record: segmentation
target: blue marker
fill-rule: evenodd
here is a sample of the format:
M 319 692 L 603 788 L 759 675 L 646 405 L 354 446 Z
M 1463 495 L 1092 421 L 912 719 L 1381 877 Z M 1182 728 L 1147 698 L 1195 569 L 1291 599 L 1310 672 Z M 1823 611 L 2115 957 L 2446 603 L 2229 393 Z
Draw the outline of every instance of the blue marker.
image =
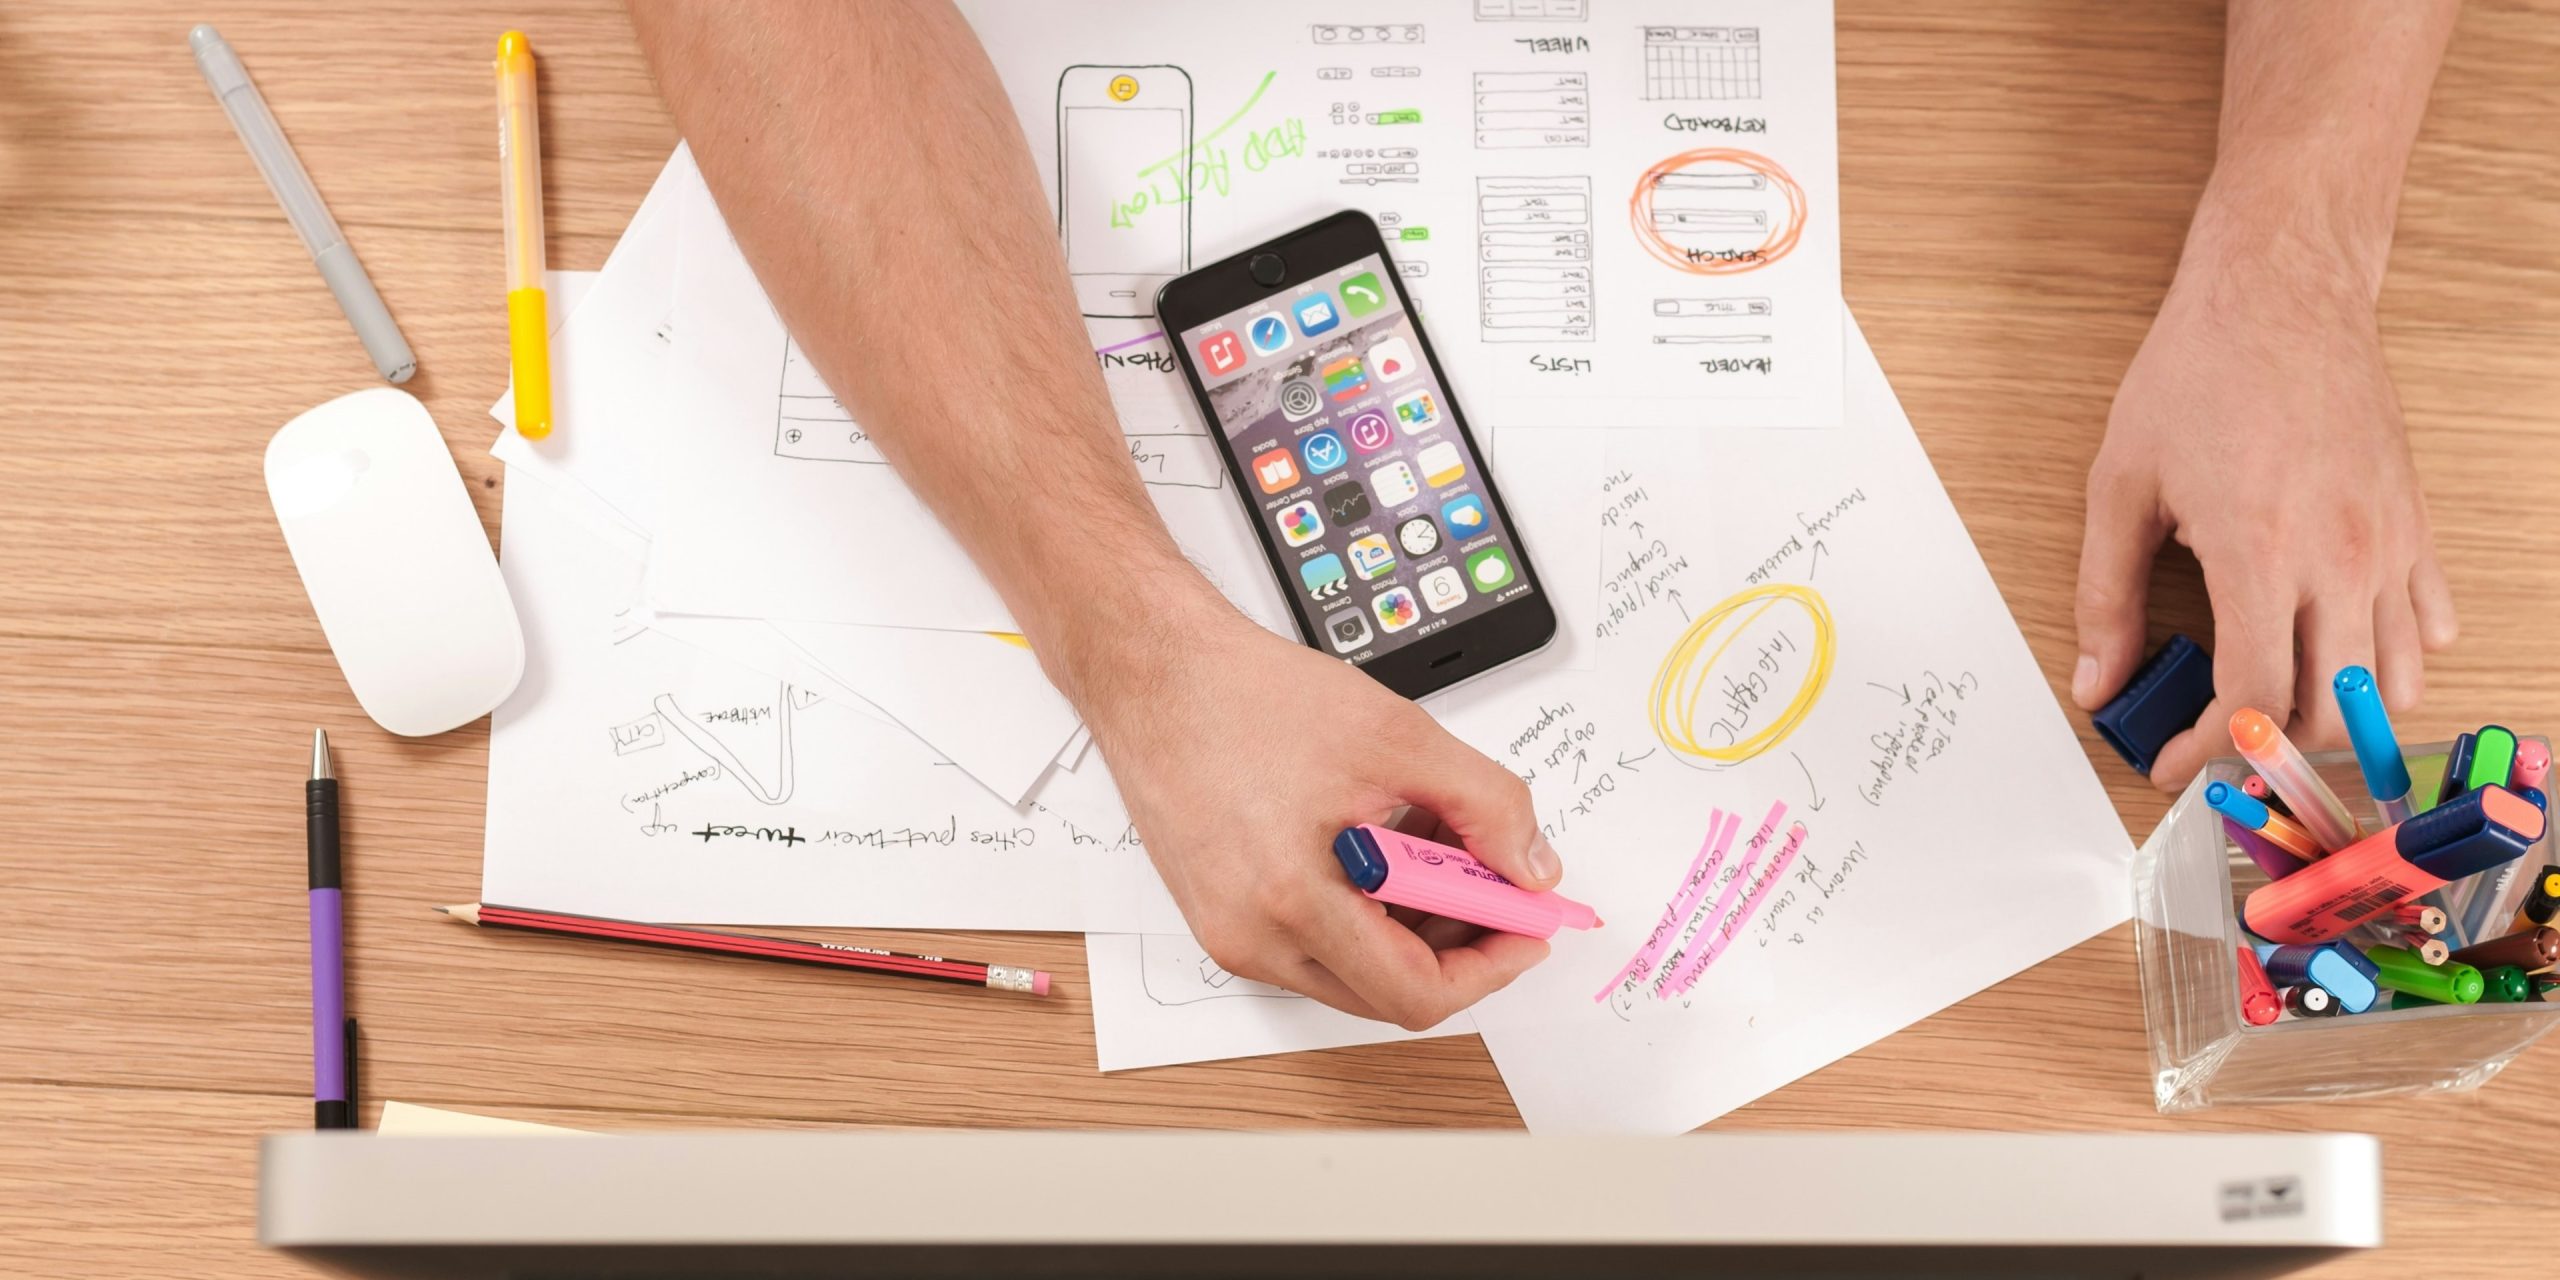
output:
M 2407 766 L 2370 671 L 2362 666 L 2347 666 L 2334 677 L 2333 688 L 2364 780 L 2378 807 L 2383 825 L 2395 825 L 2413 816 L 2409 795 L 2412 785 Z
M 2253 947 L 2272 984 L 2283 988 L 2311 983 L 2330 991 L 2346 1014 L 2362 1013 L 2371 1008 L 2380 995 L 2380 969 L 2365 953 L 2342 941 L 2334 940 L 2325 943 L 2283 945 L 2259 942 Z

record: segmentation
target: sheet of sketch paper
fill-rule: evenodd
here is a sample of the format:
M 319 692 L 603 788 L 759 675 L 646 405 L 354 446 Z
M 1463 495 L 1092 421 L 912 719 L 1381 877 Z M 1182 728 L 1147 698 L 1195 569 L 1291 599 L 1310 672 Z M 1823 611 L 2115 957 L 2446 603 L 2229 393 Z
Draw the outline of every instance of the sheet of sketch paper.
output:
M 1015 630 L 994 589 L 823 384 L 787 334 L 697 177 L 683 184 L 676 324 L 679 362 L 706 391 L 701 414 L 683 431 L 666 434 L 654 462 L 661 496 L 647 578 L 647 602 L 659 612 L 983 631 Z M 1288 616 L 1212 442 L 1175 377 L 1160 340 L 1129 346 L 1121 335 L 1097 340 L 1098 351 L 1132 457 L 1156 506 L 1188 556 L 1239 608 L 1275 630 L 1289 630 Z
M 534 476 L 594 521 L 645 536 L 654 510 L 654 483 L 646 464 L 665 418 L 691 399 L 667 381 L 680 210 L 675 195 L 692 172 L 688 152 L 677 150 L 601 273 L 586 273 L 587 286 L 599 289 L 593 310 L 577 295 L 554 293 L 561 318 L 554 341 L 555 420 L 562 428 L 538 443 L 504 430 L 491 451 L 509 463 L 512 475 Z M 1051 687 L 1028 650 L 987 636 L 844 627 L 821 662 L 757 620 L 663 616 L 635 609 L 628 624 L 652 626 L 741 663 L 831 693 L 909 729 L 1008 803 L 1020 803 L 1079 726 L 1074 711 Z M 1069 816 L 1094 829 L 1113 829 L 1125 822 L 1108 796 L 1105 804 L 1078 804 Z M 512 406 L 503 398 L 491 413 L 505 424 Z
M 704 923 L 1059 930 L 1181 928 L 1181 920 L 1135 842 L 1109 832 L 1081 841 L 1057 818 L 1014 810 L 894 727 L 657 633 L 615 626 L 640 568 L 638 543 L 615 543 L 547 498 L 541 485 L 510 483 L 505 493 L 502 564 L 527 634 L 527 675 L 493 719 L 483 896 L 489 900 L 623 918 Z
M 1603 576 L 1597 672 L 1561 670 L 1446 700 L 1442 720 L 1529 779 L 1542 823 L 1566 859 L 1565 891 L 1596 906 L 1607 928 L 1559 936 L 1551 959 L 1477 1008 L 1476 1019 L 1525 1119 L 1535 1131 L 1686 1131 L 2109 927 L 2126 916 L 2131 844 L 1873 358 L 1851 330 L 1850 424 L 1839 432 L 1609 433 L 1602 521 Z
M 1554 425 L 1837 425 L 1841 410 L 1840 284 L 1832 14 L 1829 2 L 1630 0 L 1446 0 L 1351 7 L 963 0 L 1039 159 L 1085 312 L 1150 327 L 1155 290 L 1167 279 L 1349 206 L 1378 220 L 1463 402 L 1479 420 Z
M 1189 934 L 1091 934 L 1085 939 L 1099 1067 L 1104 1072 L 1467 1033 L 1475 1028 L 1465 1013 L 1420 1033 L 1339 1012 L 1305 996 L 1228 973 Z

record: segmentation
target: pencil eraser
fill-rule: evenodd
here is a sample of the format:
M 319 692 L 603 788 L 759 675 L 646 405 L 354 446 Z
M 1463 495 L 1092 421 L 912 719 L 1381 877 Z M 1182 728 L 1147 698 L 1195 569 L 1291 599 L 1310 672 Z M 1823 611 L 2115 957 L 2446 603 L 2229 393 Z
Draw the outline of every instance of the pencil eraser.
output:
M 1039 996 L 1044 996 L 1049 993 L 1050 983 L 1050 975 L 1043 971 L 1035 971 L 1032 984 L 1032 993 Z
M 2173 634 L 2134 674 L 2120 694 L 2091 717 L 2096 730 L 2137 773 L 2148 775 L 2159 750 L 2175 735 L 2193 726 L 2215 697 L 2210 655 L 2183 634 Z

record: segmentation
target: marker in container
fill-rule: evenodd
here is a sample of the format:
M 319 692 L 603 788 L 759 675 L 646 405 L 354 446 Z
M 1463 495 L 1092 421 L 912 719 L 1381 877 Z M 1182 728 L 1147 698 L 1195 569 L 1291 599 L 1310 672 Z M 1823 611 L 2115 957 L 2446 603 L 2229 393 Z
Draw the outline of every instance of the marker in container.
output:
M 2465 791 L 2474 747 L 2474 734 L 2458 734 L 2445 758 L 2444 771 L 2437 790 L 2436 804 L 2442 805 Z
M 2271 811 L 2289 819 L 2293 816 L 2281 797 L 2275 794 L 2262 777 L 2252 774 L 2242 780 L 2241 786 L 2244 794 L 2268 806 Z
M 2244 1020 L 2248 1025 L 2261 1026 L 2276 1022 L 2284 1006 L 2256 954 L 2247 946 L 2236 947 L 2240 1006 Z
M 2525 786 L 2517 788 L 2519 794 L 2538 807 L 2548 810 L 2549 803 L 2546 791 L 2540 787 Z
M 2243 828 L 2254 832 L 2287 853 L 2305 861 L 2320 857 L 2321 850 L 2310 833 L 2293 820 L 2273 813 L 2267 805 L 2254 800 L 2227 782 L 2215 781 L 2207 785 L 2204 796 L 2208 805 Z
M 1354 885 L 1373 899 L 1495 929 L 1544 939 L 1564 928 L 1593 929 L 1602 923 L 1590 907 L 1555 893 L 1524 890 L 1461 849 L 1371 824 L 1364 824 L 1343 830 L 1333 841 L 1333 851 Z
M 2290 943 L 2323 941 L 2370 920 L 2373 915 L 2443 885 L 2519 858 L 2543 836 L 2546 815 L 2504 787 L 2493 786 L 2465 794 L 2456 801 L 2379 832 L 2288 877 L 2254 889 L 2242 903 L 2246 928 L 2263 938 Z
M 2483 988 L 2479 1003 L 2519 1003 L 2531 1000 L 2534 989 L 2526 973 L 2516 966 L 2501 966 L 2482 971 Z
M 2223 817 L 2221 821 L 2226 834 L 2253 864 L 2270 880 L 2280 879 L 2306 866 L 2302 860 L 2278 847 L 2258 833 L 2250 830 L 2229 817 Z
M 2541 869 L 2532 888 L 2519 908 L 2510 932 L 2519 932 L 2554 923 L 2555 918 L 2560 918 L 2560 865 L 2545 865 Z
M 2482 727 L 2474 736 L 2472 755 L 2465 782 L 2465 790 L 2491 785 L 2510 786 L 2519 745 L 2515 734 L 2503 726 L 2490 725 Z
M 2457 963 L 2431 966 L 2413 952 L 2400 947 L 2379 946 L 2365 949 L 2365 955 L 2378 971 L 2376 981 L 2385 988 L 2408 993 L 2441 1003 L 2472 1004 L 2480 1001 L 2484 988 L 2481 972 L 2473 966 Z
M 2549 747 L 2540 741 L 2521 741 L 2517 748 L 2514 770 L 2514 784 L 2518 790 L 2530 788 L 2547 792 L 2551 771 L 2551 755 Z
M 2379 999 L 2378 967 L 2362 952 L 2341 940 L 2316 944 L 2262 944 L 2253 949 L 2271 982 L 2280 986 L 2318 985 L 2335 997 L 2344 1013 L 2363 1013 Z
M 2337 1000 L 2325 989 L 2313 984 L 2302 984 L 2289 989 L 2285 996 L 2285 1008 L 2297 1017 L 2310 1018 L 2333 1016 L 2340 1012 Z
M 2548 1001 L 2555 990 L 2560 990 L 2560 976 L 2544 974 L 2527 976 L 2532 986 L 2532 1000 L 2538 1002 Z
M 2385 826 L 2411 817 L 2409 772 L 2371 672 L 2362 666 L 2348 666 L 2337 672 L 2332 685 L 2361 772 Z
M 2448 921 L 2446 914 L 2441 908 L 2429 905 L 2413 904 L 2404 904 L 2394 910 L 2393 918 L 2396 923 L 2415 928 L 2430 935 L 2443 933 Z
M 2360 839 L 2363 831 L 2350 812 L 2269 717 L 2254 708 L 2243 708 L 2233 714 L 2230 723 L 2232 739 L 2242 755 L 2286 802 L 2294 817 L 2323 850 L 2336 851 Z
M 2502 966 L 2514 966 L 2529 974 L 2548 969 L 2560 963 L 2560 929 L 2539 925 L 2532 929 L 2477 943 L 2454 953 L 2451 958 L 2484 970 Z

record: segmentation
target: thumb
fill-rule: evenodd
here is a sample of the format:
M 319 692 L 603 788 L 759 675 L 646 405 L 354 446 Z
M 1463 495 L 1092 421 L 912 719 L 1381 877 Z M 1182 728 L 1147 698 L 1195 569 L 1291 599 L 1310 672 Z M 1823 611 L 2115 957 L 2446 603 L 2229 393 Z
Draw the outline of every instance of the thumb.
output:
M 1408 758 L 1414 761 L 1401 790 L 1403 799 L 1432 813 L 1472 855 L 1515 883 L 1533 890 L 1551 889 L 1562 877 L 1561 860 L 1538 827 L 1528 785 L 1509 770 L 1466 745 L 1434 723 L 1428 723 L 1429 743 Z
M 2079 652 L 2072 679 L 2072 699 L 2084 710 L 2097 710 L 2119 690 L 2141 660 L 2147 636 L 2147 585 L 2152 563 L 2167 531 L 2149 482 L 2129 484 L 2093 469 L 2088 488 L 2086 523 L 2075 605 Z

